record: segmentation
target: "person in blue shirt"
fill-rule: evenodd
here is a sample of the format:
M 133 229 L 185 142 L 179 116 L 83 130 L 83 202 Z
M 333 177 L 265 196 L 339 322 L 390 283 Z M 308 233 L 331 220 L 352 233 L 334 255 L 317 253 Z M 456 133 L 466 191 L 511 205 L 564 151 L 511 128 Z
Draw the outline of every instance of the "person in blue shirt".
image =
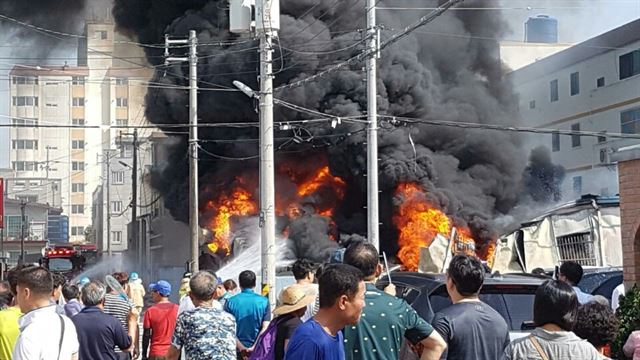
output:
M 270 320 L 271 313 L 268 298 L 255 293 L 253 290 L 256 285 L 256 274 L 248 269 L 239 274 L 239 283 L 241 288 L 241 292 L 227 300 L 224 306 L 225 311 L 233 315 L 236 320 L 236 326 L 237 348 L 238 352 L 245 355 L 253 350 L 256 341 L 260 332 L 267 328 Z
M 319 299 L 320 307 L 316 315 L 297 328 L 289 342 L 284 360 L 345 360 L 344 343 L 344 338 L 341 330 L 348 325 L 356 325 L 360 319 L 365 303 L 365 285 L 362 272 L 353 266 L 342 264 L 333 264 L 324 268 L 319 280 Z

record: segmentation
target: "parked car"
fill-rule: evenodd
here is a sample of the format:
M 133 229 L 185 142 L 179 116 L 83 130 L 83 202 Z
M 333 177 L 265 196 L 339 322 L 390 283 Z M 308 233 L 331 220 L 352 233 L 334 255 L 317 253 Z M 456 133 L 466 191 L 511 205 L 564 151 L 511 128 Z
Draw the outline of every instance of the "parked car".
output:
M 488 275 L 481 290 L 480 299 L 489 305 L 501 314 L 509 326 L 511 340 L 527 335 L 532 328 L 533 312 L 533 303 L 536 289 L 544 282 L 545 278 L 529 274 L 509 274 L 501 275 Z M 435 314 L 452 303 L 447 293 L 444 274 L 433 274 L 410 272 L 395 272 L 391 274 L 391 279 L 396 288 L 397 295 L 407 301 L 418 313 L 421 317 L 431 322 Z M 388 280 L 385 276 L 377 285 L 381 289 L 388 285 Z
M 594 295 L 601 295 L 608 299 L 610 303 L 613 291 L 623 280 L 623 273 L 621 268 L 611 267 L 605 267 L 603 268 L 585 268 L 583 277 L 578 285 L 579 288 L 584 292 Z

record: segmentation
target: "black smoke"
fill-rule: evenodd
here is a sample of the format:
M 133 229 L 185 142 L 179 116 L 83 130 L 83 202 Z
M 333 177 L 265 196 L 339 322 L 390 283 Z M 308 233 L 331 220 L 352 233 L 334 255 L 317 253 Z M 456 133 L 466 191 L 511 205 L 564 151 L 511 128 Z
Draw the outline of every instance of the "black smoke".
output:
M 492 219 L 508 212 L 524 197 L 523 175 L 527 157 L 520 138 L 512 133 L 447 127 L 397 121 L 382 121 L 379 139 L 382 237 L 383 248 L 396 251 L 395 232 L 392 220 L 396 187 L 401 182 L 418 182 L 428 193 L 428 198 L 461 225 L 468 225 L 479 242 L 481 254 L 497 231 Z M 509 30 L 499 11 L 451 11 L 383 52 L 379 64 L 379 113 L 391 116 L 488 124 L 511 125 L 518 123 L 517 97 L 506 80 L 499 57 L 497 40 Z M 227 1 L 219 0 L 116 0 L 113 12 L 119 30 L 144 43 L 163 43 L 164 33 L 184 38 L 191 29 L 196 30 L 201 44 L 223 41 L 236 43 L 224 46 L 202 45 L 198 51 L 201 58 L 198 68 L 202 90 L 199 94 L 199 118 L 202 123 L 237 123 L 257 120 L 254 102 L 241 93 L 225 91 L 235 79 L 257 89 L 257 42 L 229 33 Z M 274 58 L 277 86 L 307 77 L 362 51 L 364 2 L 360 0 L 281 0 L 281 28 Z M 277 132 L 277 162 L 310 163 L 315 156 L 327 157 L 333 174 L 347 182 L 346 194 L 334 217 L 338 234 L 366 234 L 366 157 L 364 124 L 345 121 L 335 129 L 324 124 Z M 200 152 L 201 203 L 206 202 L 208 195 L 227 190 L 225 186 L 237 176 L 256 176 L 258 165 L 255 160 L 235 161 L 219 158 L 243 158 L 258 155 L 257 131 L 253 128 L 224 128 L 201 128 L 202 147 L 211 155 Z M 308 108 L 342 117 L 366 114 L 366 89 L 362 64 L 355 64 L 301 87 L 277 92 L 276 97 Z M 171 165 L 155 175 L 154 184 L 165 195 L 165 204 L 177 219 L 186 220 L 187 190 L 186 140 L 171 148 Z M 150 88 L 147 97 L 146 117 L 155 124 L 187 124 L 187 92 L 163 88 Z M 328 250 L 327 222 L 312 214 L 289 226 L 297 255 L 309 255 L 307 249 L 318 249 L 322 256 Z M 416 12 L 380 12 L 379 23 L 385 26 L 383 40 L 418 18 Z M 170 85 L 186 85 L 188 72 L 184 64 L 158 68 L 153 81 Z M 314 117 L 277 107 L 276 120 L 283 121 Z M 146 48 L 149 62 L 157 66 L 163 62 L 161 49 Z M 464 7 L 484 6 L 483 1 L 465 1 Z M 413 1 L 421 6 L 437 5 L 436 1 Z M 290 140 L 295 135 L 303 138 L 301 145 Z M 398 4 L 390 1 L 381 1 L 380 6 Z
M 551 155 L 549 149 L 543 146 L 532 149 L 529 158 L 529 162 L 525 170 L 523 179 L 525 187 L 533 200 L 537 202 L 543 202 L 560 201 L 562 196 L 560 190 L 560 186 L 565 177 L 565 169 L 561 166 L 553 164 L 551 160 Z
M 12 42 L 18 37 L 23 45 L 27 43 L 31 45 L 27 51 L 17 51 L 13 53 L 24 58 L 39 60 L 44 60 L 52 50 L 61 45 L 75 45 L 75 39 L 68 36 L 56 33 L 75 34 L 81 34 L 83 23 L 90 0 L 63 0 L 57 1 L 41 0 L 18 1 L 14 0 L 0 0 L 0 13 L 17 21 L 11 21 L 7 19 L 2 19 L 2 25 L 5 31 L 11 32 Z M 49 30 L 35 30 L 18 22 Z

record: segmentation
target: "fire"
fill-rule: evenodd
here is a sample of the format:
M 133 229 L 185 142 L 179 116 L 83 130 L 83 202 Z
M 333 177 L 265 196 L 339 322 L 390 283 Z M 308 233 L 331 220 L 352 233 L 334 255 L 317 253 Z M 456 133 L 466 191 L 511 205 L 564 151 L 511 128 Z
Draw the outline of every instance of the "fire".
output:
M 297 193 L 299 197 L 304 197 L 314 193 L 324 186 L 328 186 L 335 190 L 338 198 L 342 199 L 344 196 L 344 187 L 346 184 L 342 179 L 331 174 L 328 166 L 324 166 L 318 170 L 316 174 L 310 179 L 299 185 Z
M 409 183 L 402 183 L 398 187 L 395 195 L 402 195 L 404 201 L 400 206 L 396 215 L 394 221 L 399 230 L 398 239 L 398 243 L 400 250 L 398 253 L 398 258 L 408 269 L 417 270 L 418 266 L 421 247 L 429 246 L 438 233 L 442 234 L 446 236 L 451 232 L 451 224 L 449 219 L 444 213 L 427 203 L 422 190 L 418 185 Z
M 475 242 L 468 228 L 454 225 L 446 214 L 428 202 L 425 192 L 419 185 L 411 183 L 402 183 L 397 188 L 396 195 L 401 197 L 403 201 L 394 217 L 394 222 L 399 230 L 398 243 L 400 249 L 397 256 L 406 268 L 413 271 L 417 270 L 420 258 L 420 248 L 429 246 L 439 233 L 447 238 L 451 236 L 452 226 L 456 227 L 455 251 L 475 255 Z
M 304 215 L 308 205 L 318 215 L 332 218 L 338 201 L 343 198 L 346 184 L 340 177 L 333 176 L 325 160 L 320 162 L 320 166 L 315 171 L 304 173 L 297 172 L 295 167 L 286 163 L 279 167 L 279 172 L 290 178 L 295 187 L 295 192 L 290 199 L 276 198 L 276 215 L 293 220 Z M 213 210 L 214 215 L 207 225 L 215 235 L 208 247 L 214 254 L 222 250 L 227 256 L 231 254 L 232 229 L 231 220 L 233 216 L 254 216 L 258 214 L 259 208 L 257 202 L 253 197 L 252 192 L 248 190 L 246 178 L 239 177 L 236 179 L 238 184 L 230 194 L 221 194 L 217 199 L 209 201 L 207 205 L 207 210 Z M 322 196 L 317 196 L 311 201 L 306 198 L 321 192 Z M 287 238 L 289 230 L 286 226 L 283 231 L 283 235 Z M 336 237 L 332 234 L 328 235 L 332 238 Z
M 230 221 L 232 216 L 245 216 L 256 215 L 258 212 L 258 207 L 256 203 L 253 199 L 251 193 L 242 188 L 238 187 L 232 191 L 231 195 L 222 194 L 214 204 L 213 202 L 213 207 L 216 211 L 216 214 L 212 220 L 210 226 L 214 233 L 214 238 L 213 243 L 209 244 L 209 249 L 215 252 L 221 249 L 225 251 L 228 256 L 231 251 L 230 245 L 231 229 L 231 223 Z

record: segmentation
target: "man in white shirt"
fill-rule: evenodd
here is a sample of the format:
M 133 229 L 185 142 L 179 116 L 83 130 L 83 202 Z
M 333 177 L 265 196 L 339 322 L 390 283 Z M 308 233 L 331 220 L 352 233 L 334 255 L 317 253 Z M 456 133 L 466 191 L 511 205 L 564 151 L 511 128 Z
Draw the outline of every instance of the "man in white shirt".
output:
M 566 261 L 560 266 L 558 279 L 570 285 L 573 289 L 577 296 L 578 301 L 581 305 L 585 304 L 594 300 L 594 296 L 590 294 L 585 293 L 577 286 L 583 276 L 583 270 L 582 266 L 578 263 L 573 261 Z
M 305 294 L 317 298 L 318 294 L 318 284 L 314 284 L 315 269 L 314 264 L 306 259 L 300 259 L 292 264 L 292 272 L 296 281 L 296 284 L 290 286 L 295 286 L 303 290 Z M 304 322 L 314 316 L 317 311 L 317 307 L 314 306 L 316 302 L 316 300 L 307 306 L 307 310 L 301 318 L 302 322 Z M 278 296 L 279 303 L 284 290 L 284 288 Z
M 624 283 L 622 283 L 616 287 L 613 291 L 611 301 L 611 306 L 613 311 L 616 312 L 616 311 L 619 306 L 620 296 L 624 296 L 625 294 L 625 288 Z
M 13 360 L 78 360 L 79 344 L 74 324 L 65 316 L 56 313 L 56 306 L 49 303 L 53 287 L 53 281 L 51 273 L 46 268 L 34 266 L 21 270 L 17 279 L 17 288 L 16 301 L 24 315 L 19 320 L 20 333 L 13 351 Z

